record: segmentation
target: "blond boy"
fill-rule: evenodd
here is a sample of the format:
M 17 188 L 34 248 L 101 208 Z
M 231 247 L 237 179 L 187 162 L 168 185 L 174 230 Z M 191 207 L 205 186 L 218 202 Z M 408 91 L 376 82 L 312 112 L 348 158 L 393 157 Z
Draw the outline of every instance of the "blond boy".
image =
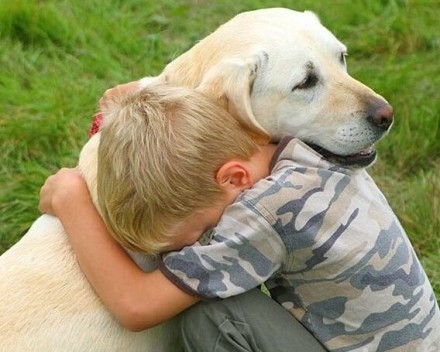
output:
M 275 151 L 273 146 L 258 147 L 256 153 L 219 161 L 217 168 L 205 169 L 209 180 L 223 190 L 208 203 L 176 218 L 170 217 L 170 225 L 157 232 L 158 251 L 176 249 L 197 239 L 205 229 L 217 224 L 209 246 L 191 246 L 165 256 L 160 271 L 142 273 L 108 234 L 76 173 L 72 171 L 62 173 L 49 180 L 42 194 L 43 209 L 60 217 L 86 276 L 109 309 L 126 327 L 136 330 L 150 327 L 186 309 L 200 299 L 225 298 L 248 292 L 265 281 L 276 300 L 302 323 L 330 351 L 419 351 L 438 350 L 440 341 L 440 312 L 430 284 L 403 229 L 378 188 L 364 170 L 351 170 L 332 164 L 302 142 L 294 139 L 284 139 Z M 271 316 L 266 299 L 247 306 L 249 292 L 236 298 L 199 305 L 187 315 L 185 345 L 189 351 L 322 351 L 321 347 L 295 319 L 287 320 L 281 312 Z M 118 219 L 106 214 L 116 236 L 126 227 L 113 223 Z M 117 168 L 117 179 L 123 183 L 132 176 L 123 168 Z M 118 241 L 136 248 L 132 237 L 122 235 Z M 138 149 L 123 148 L 118 158 L 137 153 Z M 206 106 L 216 117 L 223 116 L 216 105 Z M 104 200 L 115 187 L 114 183 L 101 194 Z M 252 310 L 264 313 L 258 318 L 245 315 Z M 160 210 L 174 214 L 178 210 L 165 205 Z M 196 120 L 208 129 L 213 120 Z M 188 179 L 188 186 L 199 191 L 199 185 Z M 151 244 L 136 247 L 152 253 Z M 268 329 L 257 329 L 265 321 L 270 323 Z M 136 183 L 139 179 L 134 177 L 132 192 L 137 192 Z M 196 137 L 190 147 L 198 147 L 200 142 Z M 271 176 L 255 183 L 268 174 L 270 159 Z M 207 103 L 202 95 L 191 97 Z M 170 123 L 182 122 L 171 115 Z M 177 179 L 172 179 L 167 185 L 172 188 Z M 137 99 L 128 101 L 130 105 L 137 105 Z M 180 136 L 176 134 L 176 139 L 167 143 L 176 143 Z M 172 160 L 173 152 L 164 155 Z M 109 215 L 115 205 L 110 203 Z M 131 197 L 116 197 L 117 201 Z

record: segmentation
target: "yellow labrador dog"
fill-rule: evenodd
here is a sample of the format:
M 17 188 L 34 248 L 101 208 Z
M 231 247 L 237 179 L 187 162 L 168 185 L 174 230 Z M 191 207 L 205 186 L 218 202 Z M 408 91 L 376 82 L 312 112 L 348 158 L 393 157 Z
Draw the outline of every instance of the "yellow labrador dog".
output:
M 313 13 L 277 8 L 242 13 L 225 24 L 166 67 L 162 74 L 139 81 L 139 87 L 157 80 L 173 85 L 193 87 L 205 92 L 227 109 L 251 132 L 263 140 L 269 138 L 276 141 L 285 134 L 296 135 L 336 162 L 356 167 L 365 167 L 375 160 L 374 143 L 387 132 L 392 123 L 392 108 L 383 98 L 347 74 L 345 61 L 346 49 L 319 21 Z M 44 351 L 179 351 L 177 318 L 150 330 L 136 333 L 124 329 L 112 318 L 86 281 L 80 270 L 58 219 L 43 214 L 20 241 L 0 257 L 0 351 Z M 79 165 L 96 202 L 96 176 L 98 133 L 86 145 L 80 155 Z M 134 259 L 145 270 L 151 270 L 157 266 L 152 259 L 133 254 Z

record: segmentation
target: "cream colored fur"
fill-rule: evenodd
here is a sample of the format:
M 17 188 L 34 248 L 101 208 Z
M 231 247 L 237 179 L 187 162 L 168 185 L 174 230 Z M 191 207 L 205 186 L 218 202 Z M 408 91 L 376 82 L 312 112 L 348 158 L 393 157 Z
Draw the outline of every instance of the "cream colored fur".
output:
M 48 351 L 72 352 L 97 351 L 151 351 L 157 352 L 180 351 L 178 344 L 178 318 L 144 332 L 135 333 L 121 327 L 105 308 L 83 275 L 77 263 L 62 226 L 58 219 L 49 215 L 42 215 L 33 225 L 22 239 L 0 257 L 0 351 L 5 352 Z M 97 149 L 99 141 L 99 133 L 86 144 L 81 153 L 79 164 L 96 204 L 96 187 Z M 145 270 L 153 270 L 156 266 L 154 260 L 138 255 L 133 255 L 140 266 Z
M 253 133 L 277 140 L 287 132 L 344 155 L 358 152 L 376 140 L 378 136 L 359 138 L 342 136 L 346 126 L 367 134 L 369 126 L 363 121 L 368 102 L 374 100 L 385 102 L 382 98 L 347 74 L 340 57 L 346 49 L 332 34 L 321 25 L 315 15 L 283 9 L 267 9 L 242 14 L 234 18 L 167 66 L 161 75 L 141 80 L 141 86 L 153 80 L 165 81 L 172 85 L 195 87 L 205 92 L 231 112 Z M 135 333 L 125 330 L 110 316 L 81 273 L 60 222 L 54 217 L 43 215 L 33 225 L 26 235 L 0 258 L 0 351 L 82 351 L 179 351 L 177 319 L 145 332 Z M 98 134 L 88 142 L 81 153 L 79 164 L 96 204 L 96 177 Z M 319 83 L 310 89 L 292 89 L 304 80 L 310 70 L 319 76 Z M 154 269 L 155 264 L 151 259 L 134 255 L 136 261 L 146 270 Z

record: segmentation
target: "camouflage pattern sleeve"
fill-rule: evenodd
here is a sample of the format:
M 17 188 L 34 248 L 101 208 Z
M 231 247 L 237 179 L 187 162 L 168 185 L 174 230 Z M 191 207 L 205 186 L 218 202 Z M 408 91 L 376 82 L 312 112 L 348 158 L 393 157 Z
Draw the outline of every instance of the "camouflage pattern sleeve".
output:
M 197 296 L 203 299 L 224 298 L 245 292 L 263 283 L 279 269 L 286 255 L 286 249 L 281 239 L 266 219 L 253 208 L 246 206 L 245 202 L 239 201 L 228 207 L 222 217 L 221 221 L 215 229 L 210 244 L 206 246 L 201 245 L 186 247 L 179 252 L 172 252 L 163 256 L 160 268 L 165 275 L 180 288 L 186 292 Z

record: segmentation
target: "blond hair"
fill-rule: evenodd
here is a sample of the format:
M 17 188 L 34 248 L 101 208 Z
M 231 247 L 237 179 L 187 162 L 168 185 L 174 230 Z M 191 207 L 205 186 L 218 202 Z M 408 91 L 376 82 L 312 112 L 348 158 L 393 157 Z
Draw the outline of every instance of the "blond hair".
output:
M 98 158 L 98 197 L 104 221 L 116 240 L 126 248 L 151 254 L 158 254 L 170 242 L 173 228 L 187 219 L 196 212 L 213 206 L 219 200 L 223 193 L 215 179 L 216 172 L 222 164 L 233 159 L 248 160 L 257 151 L 257 145 L 232 116 L 201 93 L 191 89 L 154 85 L 127 97 L 117 105 L 106 117 L 102 127 Z

